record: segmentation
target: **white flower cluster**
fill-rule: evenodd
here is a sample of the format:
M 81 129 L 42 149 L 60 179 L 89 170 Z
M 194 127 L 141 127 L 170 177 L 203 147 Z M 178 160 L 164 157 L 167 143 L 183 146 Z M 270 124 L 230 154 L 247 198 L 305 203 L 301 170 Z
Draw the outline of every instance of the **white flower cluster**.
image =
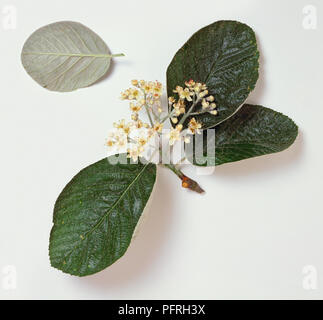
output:
M 127 122 L 123 119 L 114 124 L 115 130 L 109 134 L 106 144 L 111 148 L 121 149 L 127 148 L 128 157 L 136 161 L 145 151 L 147 145 L 151 138 L 162 133 L 163 127 L 166 120 L 170 119 L 177 126 L 170 130 L 167 136 L 169 139 L 169 144 L 172 146 L 178 141 L 190 142 L 190 135 L 201 134 L 202 124 L 193 116 L 208 112 L 213 115 L 217 115 L 215 100 L 213 96 L 208 94 L 207 85 L 190 80 L 185 83 L 185 89 L 178 85 L 174 91 L 178 96 L 177 100 L 173 97 L 169 97 L 169 104 L 170 110 L 166 116 L 162 118 L 161 96 L 163 91 L 162 85 L 159 81 L 152 82 L 131 80 L 133 87 L 126 90 L 121 93 L 121 100 L 129 100 L 130 109 L 132 113 L 131 117 L 131 121 Z M 142 109 L 146 110 L 149 119 L 149 123 L 142 121 L 139 114 Z M 187 130 L 183 130 L 183 124 L 188 117 L 190 117 Z M 187 101 L 192 104 L 187 109 L 186 102 Z M 181 116 L 180 120 L 177 119 Z

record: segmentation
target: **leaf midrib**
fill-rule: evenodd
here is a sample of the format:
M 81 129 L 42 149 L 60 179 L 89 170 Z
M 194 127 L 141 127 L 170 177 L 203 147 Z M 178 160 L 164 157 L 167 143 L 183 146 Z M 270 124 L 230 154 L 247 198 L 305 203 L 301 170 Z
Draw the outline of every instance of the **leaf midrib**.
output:
M 110 58 L 114 55 L 108 54 L 94 54 L 76 53 L 72 53 L 48 52 L 24 52 L 21 54 L 26 55 L 44 55 L 63 56 L 86 57 L 105 58 Z
M 148 162 L 138 174 L 136 177 L 128 186 L 120 196 L 115 202 L 112 206 L 100 219 L 92 228 L 92 229 L 85 234 L 84 233 L 84 238 L 80 241 L 65 255 L 64 254 L 64 259 L 63 261 L 74 252 L 74 250 L 82 244 L 88 236 L 90 234 L 95 230 L 102 224 L 104 220 L 111 212 L 114 209 L 124 196 L 131 187 L 138 179 L 142 174 L 146 168 L 150 163 Z
M 88 236 L 87 235 L 91 233 L 96 229 L 102 224 L 104 220 L 118 204 L 131 187 L 139 178 L 142 174 L 146 168 L 150 163 L 148 162 L 138 174 L 135 178 L 127 187 L 117 200 L 115 202 L 112 206 L 100 219 L 92 228 L 91 230 L 87 232 L 84 236 L 84 238 Z
M 257 142 L 246 142 L 228 143 L 224 143 L 217 146 L 216 148 L 228 148 L 240 145 L 244 146 L 248 145 L 256 147 L 264 147 L 273 150 L 271 145 L 255 141 Z

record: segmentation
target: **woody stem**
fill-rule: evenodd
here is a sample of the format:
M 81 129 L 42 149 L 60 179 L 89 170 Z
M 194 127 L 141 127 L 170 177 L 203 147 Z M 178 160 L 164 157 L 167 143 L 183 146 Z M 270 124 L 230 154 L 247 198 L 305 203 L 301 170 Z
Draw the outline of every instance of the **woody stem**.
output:
M 172 171 L 181 179 L 182 183 L 182 187 L 185 188 L 189 189 L 198 193 L 204 193 L 205 191 L 201 188 L 197 182 L 190 178 L 185 175 L 182 171 L 172 164 L 165 164 L 163 165 Z
M 170 164 L 164 164 L 164 166 L 168 168 L 172 171 L 182 180 L 185 175 L 183 174 L 181 170 L 176 168 L 174 165 Z

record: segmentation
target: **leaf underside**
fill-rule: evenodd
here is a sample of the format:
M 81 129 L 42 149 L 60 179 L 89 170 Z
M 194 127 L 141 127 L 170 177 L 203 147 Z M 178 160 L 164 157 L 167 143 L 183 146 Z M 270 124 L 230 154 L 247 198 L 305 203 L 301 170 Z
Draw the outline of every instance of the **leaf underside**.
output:
M 22 63 L 28 74 L 38 83 L 42 86 L 50 90 L 64 92 L 71 91 L 91 85 L 105 74 L 109 67 L 111 59 L 109 49 L 102 39 L 95 33 L 85 26 L 77 22 L 64 21 L 47 25 L 37 30 L 28 38 L 23 47 L 21 55 Z
M 229 117 L 243 104 L 249 94 L 254 88 L 258 78 L 259 56 L 255 34 L 251 28 L 245 24 L 235 21 L 218 21 L 201 29 L 192 36 L 176 53 L 167 70 L 167 88 L 168 96 L 174 96 L 173 90 L 177 85 L 184 86 L 185 81 L 192 79 L 198 82 L 202 82 L 206 84 L 210 94 L 214 96 L 217 105 L 218 115 L 215 116 L 208 113 L 194 117 L 203 123 L 203 129 L 213 127 Z M 190 117 L 183 126 L 186 127 Z
M 227 120 L 214 128 L 203 131 L 203 145 L 201 149 L 204 152 L 198 152 L 195 144 L 191 145 L 187 148 L 186 155 L 190 162 L 196 165 L 203 166 L 213 166 L 263 155 L 282 151 L 290 146 L 296 139 L 298 132 L 298 128 L 292 120 L 283 114 L 262 106 L 245 104 L 237 113 Z M 207 135 L 208 130 L 214 130 L 211 140 Z M 216 152 L 206 152 L 212 150 L 211 146 Z
M 66 186 L 56 201 L 53 220 L 54 225 L 51 232 L 49 251 L 51 266 L 73 275 L 84 276 L 99 272 L 113 263 L 125 253 L 131 241 L 136 226 L 151 193 L 156 179 L 156 165 L 151 163 L 141 164 L 110 164 L 109 157 L 97 162 L 87 167 L 77 174 Z M 125 154 L 119 156 L 126 158 Z

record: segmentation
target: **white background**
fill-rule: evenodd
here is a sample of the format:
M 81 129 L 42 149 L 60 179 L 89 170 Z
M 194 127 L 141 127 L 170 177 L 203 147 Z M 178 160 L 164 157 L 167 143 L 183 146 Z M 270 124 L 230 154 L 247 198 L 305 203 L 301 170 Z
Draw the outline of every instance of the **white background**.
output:
M 17 29 L 9 30 L 0 25 L 1 48 L 0 65 L 1 104 L 0 125 L 1 146 L 0 187 L 0 297 L 4 299 L 158 299 L 204 299 L 323 298 L 322 125 L 322 108 L 323 4 L 320 0 L 274 1 L 245 0 L 163 1 L 88 1 L 72 0 L 40 1 L 0 0 L 1 11 L 6 5 L 14 5 L 17 10 Z M 194 169 L 188 167 L 183 170 L 197 179 L 207 192 L 204 196 L 191 193 L 181 188 L 179 179 L 166 169 L 159 170 L 155 196 L 147 223 L 143 227 L 139 236 L 123 258 L 103 272 L 84 278 L 72 277 L 50 267 L 48 256 L 48 238 L 51 227 L 53 205 L 62 188 L 80 169 L 106 156 L 105 139 L 113 121 L 129 116 L 128 105 L 118 99 L 120 91 L 128 86 L 132 78 L 166 81 L 165 71 L 175 52 L 198 29 L 219 19 L 231 19 L 245 22 L 255 30 L 261 54 L 260 78 L 248 101 L 276 109 L 290 116 L 299 125 L 300 134 L 293 146 L 282 153 L 220 166 L 213 175 L 198 175 Z M 88 88 L 65 94 L 51 92 L 42 88 L 27 75 L 20 62 L 20 52 L 26 38 L 39 27 L 59 20 L 72 20 L 81 22 L 97 32 L 106 42 L 113 53 L 125 52 L 126 57 L 115 59 L 112 69 L 104 80 Z M 303 26 L 303 7 L 312 4 L 317 9 L 317 29 L 306 30 Z M 303 288 L 304 275 L 302 269 L 311 264 L 317 271 L 317 290 L 307 290 Z M 5 290 L 5 267 L 9 265 L 15 266 L 17 271 L 17 289 Z M 1 24 L 6 15 L 2 11 Z

